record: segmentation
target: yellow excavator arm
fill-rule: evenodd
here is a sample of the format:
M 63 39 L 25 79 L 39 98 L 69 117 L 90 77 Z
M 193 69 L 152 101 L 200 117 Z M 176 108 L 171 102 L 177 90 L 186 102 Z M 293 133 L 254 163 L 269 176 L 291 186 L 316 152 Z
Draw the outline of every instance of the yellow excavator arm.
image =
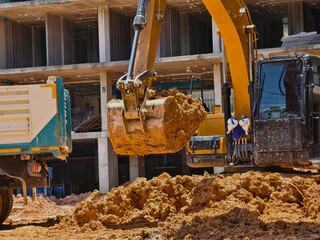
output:
M 128 70 L 127 74 L 120 78 L 117 83 L 117 89 L 121 91 L 122 100 L 113 100 L 108 103 L 108 129 L 110 139 L 116 153 L 122 155 L 140 155 L 176 152 L 182 149 L 196 131 L 204 116 L 201 104 L 193 102 L 188 115 L 192 116 L 194 124 L 190 124 L 190 119 L 186 120 L 181 112 L 176 96 L 157 98 L 151 86 L 157 75 L 153 70 L 155 64 L 160 35 L 167 0 L 140 0 L 133 24 L 135 32 Z M 249 49 L 248 26 L 252 25 L 248 11 L 241 0 L 203 0 L 204 3 L 217 25 L 224 42 L 229 61 L 233 84 L 235 104 L 235 114 L 250 116 L 250 101 L 247 87 L 249 86 L 250 70 L 249 57 L 250 53 Z
M 217 26 L 221 35 L 228 59 L 229 63 L 230 71 L 232 78 L 232 84 L 234 92 L 234 113 L 240 120 L 241 114 L 249 117 L 251 116 L 250 107 L 250 100 L 248 91 L 248 87 L 252 70 L 249 61 L 250 57 L 250 53 L 249 46 L 250 42 L 250 31 L 254 28 L 247 8 L 241 0 L 202 0 Z M 251 37 L 255 38 L 255 34 L 252 32 Z M 251 42 L 253 48 L 253 46 L 255 39 Z

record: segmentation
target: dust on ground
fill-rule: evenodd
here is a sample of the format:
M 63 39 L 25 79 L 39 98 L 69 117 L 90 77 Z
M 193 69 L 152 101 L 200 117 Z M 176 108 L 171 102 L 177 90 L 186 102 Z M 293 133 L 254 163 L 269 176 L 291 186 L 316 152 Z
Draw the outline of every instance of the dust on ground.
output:
M 122 115 L 123 104 L 122 100 L 111 100 L 108 104 L 108 130 L 111 143 L 115 152 L 120 155 L 141 155 L 167 153 L 172 153 L 180 151 L 187 143 L 199 127 L 201 122 L 206 118 L 207 114 L 201 103 L 198 99 L 194 99 L 181 93 L 176 89 L 172 89 L 167 91 L 163 91 L 157 94 L 145 104 L 146 109 L 145 123 L 142 125 L 140 119 L 133 119 L 125 121 L 126 127 L 123 126 Z
M 281 175 L 277 173 L 248 172 L 243 174 L 224 175 L 184 176 L 172 177 L 165 173 L 148 181 L 144 178 L 139 178 L 132 184 L 128 183 L 113 189 L 107 194 L 101 197 L 98 191 L 93 192 L 86 200 L 77 204 L 72 213 L 53 223 L 47 222 L 39 224 L 25 225 L 22 220 L 17 226 L 13 223 L 4 226 L 4 230 L 0 231 L 0 238 L 15 239 L 115 239 L 255 239 L 320 239 L 320 186 L 317 178 L 310 176 Z

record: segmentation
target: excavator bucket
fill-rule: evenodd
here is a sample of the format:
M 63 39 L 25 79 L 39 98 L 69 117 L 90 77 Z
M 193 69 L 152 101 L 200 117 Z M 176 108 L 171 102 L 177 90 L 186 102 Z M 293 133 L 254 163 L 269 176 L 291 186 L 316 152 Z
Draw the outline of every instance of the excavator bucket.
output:
M 108 120 L 108 127 L 109 137 L 113 146 L 115 153 L 119 155 L 140 155 L 155 154 L 172 153 L 177 152 L 184 147 L 199 127 L 202 120 L 206 117 L 206 113 L 199 100 L 192 99 L 192 98 L 176 91 L 171 91 L 171 96 L 161 97 L 149 100 L 147 100 L 145 105 L 146 115 L 145 119 L 125 119 L 123 115 L 123 100 L 113 100 L 109 102 L 107 106 Z

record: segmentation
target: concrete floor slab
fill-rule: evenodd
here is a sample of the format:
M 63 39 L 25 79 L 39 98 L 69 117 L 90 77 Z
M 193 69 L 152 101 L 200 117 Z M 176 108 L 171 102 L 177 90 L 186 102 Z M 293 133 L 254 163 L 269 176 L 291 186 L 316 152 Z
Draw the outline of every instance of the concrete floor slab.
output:
M 0 80 L 8 80 L 14 83 L 19 84 L 45 83 L 48 76 L 53 75 L 59 76 L 63 78 L 64 82 L 67 87 L 78 86 L 88 86 L 99 85 L 100 81 L 100 71 L 106 71 L 110 74 L 110 78 L 113 83 L 117 81 L 119 77 L 126 73 L 127 69 L 128 61 L 115 61 L 117 62 L 79 64 L 52 66 L 36 67 L 24 68 L 6 69 L 0 70 Z M 202 75 L 204 81 L 212 81 L 212 64 L 221 62 L 221 54 L 200 54 L 198 55 L 193 55 L 161 58 L 157 60 L 155 70 L 159 73 L 158 82 L 183 81 L 189 80 L 193 74 L 198 74 Z M 320 56 L 320 44 L 315 45 L 311 45 L 291 47 L 284 47 L 268 49 L 261 49 L 258 51 L 259 57 L 263 57 L 263 55 L 268 54 L 271 56 L 277 56 L 287 54 L 291 52 L 295 52 L 298 54 L 312 54 Z

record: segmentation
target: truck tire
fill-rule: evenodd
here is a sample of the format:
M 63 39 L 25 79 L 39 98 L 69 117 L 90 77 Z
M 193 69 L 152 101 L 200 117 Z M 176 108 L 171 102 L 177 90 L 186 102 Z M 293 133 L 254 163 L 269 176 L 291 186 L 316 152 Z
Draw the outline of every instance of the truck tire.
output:
M 10 190 L 6 189 L 2 189 L 1 191 L 0 189 L 0 225 L 6 220 L 10 213 L 12 208 L 13 200 L 12 195 Z

